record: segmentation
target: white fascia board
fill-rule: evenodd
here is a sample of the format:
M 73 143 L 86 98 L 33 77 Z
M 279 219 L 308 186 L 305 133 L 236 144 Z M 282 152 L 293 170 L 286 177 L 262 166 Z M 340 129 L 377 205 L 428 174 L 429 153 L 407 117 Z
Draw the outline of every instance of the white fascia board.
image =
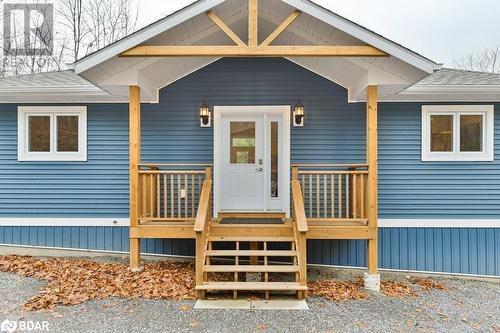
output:
M 407 49 L 402 46 L 361 26 L 329 11 L 307 0 L 281 0 L 293 7 L 318 19 L 350 35 L 363 41 L 368 44 L 377 48 L 430 74 L 434 73 L 434 71 L 440 69 L 440 65 L 414 52 Z
M 163 32 L 168 30 L 196 16 L 201 14 L 226 1 L 227 0 L 204 0 L 191 5 L 165 18 L 126 37 L 121 40 L 114 43 L 76 62 L 74 68 L 76 74 L 79 74 L 136 46 L 139 45 Z
M 25 95 L 31 95 L 29 96 L 37 95 L 41 96 L 55 94 L 65 94 L 93 96 L 107 96 L 111 94 L 101 89 L 93 87 L 43 87 L 31 88 L 14 87 L 12 88 L 0 88 L 0 96 L 3 95 L 10 96 L 10 97 L 18 95 L 22 96 Z
M 500 86 L 496 85 L 434 85 L 432 86 L 413 86 L 401 92 L 400 95 L 406 95 L 426 93 L 433 93 L 437 94 L 442 93 L 460 93 L 460 94 L 469 92 L 472 93 L 491 93 L 500 92 Z

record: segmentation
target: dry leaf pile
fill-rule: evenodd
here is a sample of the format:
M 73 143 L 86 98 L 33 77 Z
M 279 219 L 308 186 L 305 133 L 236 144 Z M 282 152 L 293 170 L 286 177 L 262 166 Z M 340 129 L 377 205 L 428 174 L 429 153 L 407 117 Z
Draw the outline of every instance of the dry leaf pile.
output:
M 401 282 L 395 281 L 382 281 L 380 287 L 381 290 L 385 295 L 390 297 L 401 298 L 416 297 L 417 293 L 409 286 Z
M 313 296 L 322 297 L 334 301 L 339 301 L 356 300 L 363 299 L 367 298 L 367 294 L 362 291 L 356 282 L 337 281 L 327 280 L 318 280 L 320 281 L 308 282 L 308 295 Z
M 123 264 L 106 263 L 77 259 L 39 259 L 22 256 L 5 256 L 0 258 L 0 271 L 11 273 L 48 281 L 40 294 L 27 301 L 23 308 L 30 310 L 49 309 L 57 305 L 73 305 L 82 303 L 89 300 L 104 299 L 112 296 L 129 298 L 170 299 L 174 300 L 195 299 L 195 273 L 193 264 L 173 262 L 160 262 L 152 264 L 146 264 L 141 272 L 136 273 L 129 271 L 127 266 Z
M 442 284 L 434 280 L 426 278 L 414 278 L 410 280 L 411 283 L 419 286 L 422 290 L 427 291 L 431 290 L 432 289 L 443 290 L 447 290 L 447 288 Z

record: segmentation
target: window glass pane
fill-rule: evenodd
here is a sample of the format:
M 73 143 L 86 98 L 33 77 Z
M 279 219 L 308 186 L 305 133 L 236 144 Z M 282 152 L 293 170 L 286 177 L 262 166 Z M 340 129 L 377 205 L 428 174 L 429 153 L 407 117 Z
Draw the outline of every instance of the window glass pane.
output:
M 57 152 L 78 152 L 78 116 L 57 116 Z
M 231 144 L 230 161 L 231 164 L 255 164 L 255 122 L 231 122 L 230 127 L 230 142 Z
M 278 198 L 279 190 L 279 159 L 278 160 L 279 152 L 279 132 L 278 122 L 271 122 L 271 198 Z
M 50 152 L 50 116 L 29 116 L 28 120 L 29 134 L 28 132 L 29 138 L 28 140 L 29 144 L 28 150 L 31 152 Z
M 431 115 L 431 152 L 453 152 L 453 115 Z
M 483 115 L 460 115 L 460 151 L 465 152 L 481 152 L 483 149 Z

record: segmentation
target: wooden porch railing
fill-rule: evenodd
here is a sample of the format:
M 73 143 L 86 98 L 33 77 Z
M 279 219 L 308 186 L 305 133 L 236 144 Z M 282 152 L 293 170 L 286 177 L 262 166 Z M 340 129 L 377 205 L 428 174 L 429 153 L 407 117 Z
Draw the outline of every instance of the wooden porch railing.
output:
M 207 166 L 198 164 L 141 164 L 139 172 L 139 189 L 138 212 L 140 224 L 166 223 L 183 222 L 194 223 L 198 208 L 204 182 L 208 179 L 211 179 L 211 166 Z M 205 169 L 199 169 L 202 165 Z
M 342 222 L 366 225 L 368 216 L 367 199 L 367 182 L 368 174 L 367 165 L 363 164 L 351 165 L 321 164 L 303 164 L 292 166 L 292 190 L 294 183 L 298 184 L 301 191 L 306 218 L 309 223 L 320 223 L 320 222 L 341 224 Z

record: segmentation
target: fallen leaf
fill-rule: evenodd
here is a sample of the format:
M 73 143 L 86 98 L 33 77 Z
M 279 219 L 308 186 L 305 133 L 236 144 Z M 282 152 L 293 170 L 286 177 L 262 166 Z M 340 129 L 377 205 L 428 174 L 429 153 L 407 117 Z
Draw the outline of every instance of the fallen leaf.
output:
M 308 294 L 312 296 L 322 297 L 330 300 L 340 302 L 340 301 L 355 300 L 364 299 L 368 297 L 366 293 L 363 292 L 356 282 L 325 280 L 323 280 L 308 282 Z
M 183 305 L 178 308 L 182 311 L 187 311 L 191 310 L 191 306 L 190 306 L 186 304 Z
M 31 257 L 11 255 L 12 256 L 0 256 L 0 271 L 13 273 L 46 281 L 47 283 L 38 295 L 27 301 L 23 307 L 27 310 L 51 309 L 58 305 L 74 305 L 83 303 L 90 300 L 104 299 L 112 297 L 128 298 L 132 299 L 141 297 L 153 299 L 192 300 L 196 299 L 195 290 L 195 270 L 192 264 L 180 262 L 164 261 L 145 265 L 142 271 L 137 273 L 131 272 L 125 264 L 119 263 L 109 263 L 80 259 L 61 259 L 57 258 L 41 259 Z

